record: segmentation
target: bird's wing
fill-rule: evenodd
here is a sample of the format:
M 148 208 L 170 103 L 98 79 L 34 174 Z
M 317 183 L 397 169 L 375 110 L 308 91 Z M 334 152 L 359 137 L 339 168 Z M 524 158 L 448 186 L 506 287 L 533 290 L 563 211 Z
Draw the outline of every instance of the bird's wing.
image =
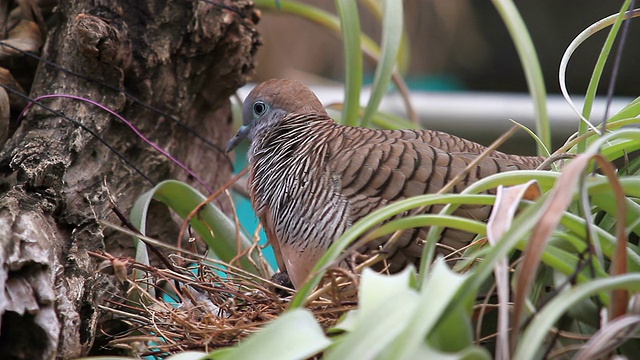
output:
M 406 140 L 401 137 L 386 136 L 386 132 L 368 129 L 354 128 L 358 133 L 346 133 L 350 138 L 335 141 L 329 148 L 327 165 L 332 173 L 341 177 L 342 194 L 350 200 L 352 208 L 352 217 L 358 218 L 381 206 L 393 201 L 418 195 L 437 192 L 448 182 L 463 171 L 477 156 L 476 154 L 454 152 L 448 153 L 428 144 L 412 139 Z M 455 188 L 453 192 L 459 192 L 470 184 L 481 178 L 500 172 L 520 169 L 521 165 L 508 159 L 488 157 L 481 160 L 478 165 L 469 171 Z M 365 141 L 360 141 L 356 136 L 362 137 Z M 394 136 L 398 132 L 391 132 Z
M 451 153 L 479 154 L 488 149 L 484 146 L 469 140 L 443 132 L 434 130 L 408 130 L 399 132 L 402 138 L 409 140 L 408 133 L 415 133 L 417 139 L 411 141 L 418 141 L 428 144 L 446 152 Z M 489 157 L 508 160 L 517 165 L 522 169 L 535 169 L 544 162 L 545 158 L 534 156 L 523 156 L 508 154 L 498 151 L 492 151 L 489 155 Z
M 351 224 L 376 209 L 397 200 L 438 191 L 453 178 L 465 170 L 468 164 L 476 158 L 478 154 L 460 153 L 448 153 L 415 138 L 415 131 L 385 131 L 357 128 L 346 128 L 341 132 L 345 137 L 336 136 L 329 147 L 327 166 L 331 172 L 341 179 L 342 193 L 350 202 Z M 519 169 L 523 166 L 508 159 L 490 157 L 482 159 L 477 166 L 471 169 L 455 187 L 453 192 L 458 192 L 479 179 L 500 172 Z M 484 221 L 488 216 L 490 209 L 485 206 L 467 206 L 459 209 L 455 214 Z M 409 258 L 419 255 L 420 247 L 416 245 L 416 237 L 420 235 L 417 231 L 407 233 L 404 239 L 398 242 L 398 247 L 402 248 L 411 247 L 404 255 Z M 451 238 L 448 245 L 458 248 L 472 239 L 468 237 L 461 237 L 455 234 Z M 436 212 L 440 207 L 435 207 L 427 211 Z M 408 134 L 405 139 L 402 134 Z

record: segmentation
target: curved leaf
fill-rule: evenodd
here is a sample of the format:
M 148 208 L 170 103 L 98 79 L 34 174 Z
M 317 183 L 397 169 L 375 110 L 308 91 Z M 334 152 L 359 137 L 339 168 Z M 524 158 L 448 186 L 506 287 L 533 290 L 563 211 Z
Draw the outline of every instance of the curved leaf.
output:
M 225 360 L 229 359 L 260 360 L 267 358 L 275 358 L 283 360 L 292 360 L 309 358 L 327 348 L 332 343 L 324 334 L 322 329 L 310 312 L 305 309 L 294 309 L 284 313 L 275 320 L 263 328 L 260 332 L 256 333 L 244 340 L 238 347 L 226 348 L 210 353 L 205 359 Z
M 403 30 L 403 1 L 389 0 L 384 2 L 384 15 L 382 25 L 381 55 L 375 71 L 371 94 L 362 118 L 361 126 L 368 126 L 369 121 L 377 110 L 384 95 L 387 91 L 398 57 Z
M 192 227 L 204 240 L 215 257 L 223 261 L 228 262 L 235 258 L 240 252 L 253 245 L 242 233 L 236 229 L 235 224 L 213 204 L 207 203 L 191 222 Z M 141 233 L 145 235 L 147 225 L 146 220 L 149 206 L 152 200 L 158 200 L 166 205 L 184 219 L 197 207 L 206 200 L 205 196 L 189 185 L 175 180 L 168 180 L 160 183 L 137 199 L 131 211 L 131 222 L 138 228 Z M 271 269 L 259 269 L 255 266 L 262 263 L 256 254 L 252 254 L 252 262 L 245 256 L 240 257 L 240 263 L 244 270 L 257 274 L 271 273 Z M 241 245 L 238 250 L 238 241 Z

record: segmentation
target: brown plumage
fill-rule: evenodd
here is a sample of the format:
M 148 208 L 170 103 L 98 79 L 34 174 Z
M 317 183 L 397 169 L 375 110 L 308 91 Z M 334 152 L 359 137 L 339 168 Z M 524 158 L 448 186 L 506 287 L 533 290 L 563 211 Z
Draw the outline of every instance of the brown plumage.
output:
M 251 141 L 249 156 L 251 172 L 249 183 L 252 203 L 275 251 L 280 270 L 287 270 L 294 286 L 299 287 L 305 280 L 311 269 L 335 239 L 359 219 L 376 209 L 394 201 L 417 195 L 436 192 L 468 165 L 485 147 L 476 143 L 445 133 L 429 130 L 379 130 L 339 125 L 330 118 L 313 92 L 297 81 L 289 80 L 271 80 L 258 85 L 246 99 L 243 106 L 244 125 L 229 143 L 228 152 L 246 137 Z M 495 151 L 479 163 L 454 189 L 457 193 L 478 179 L 503 171 L 535 168 L 543 162 L 542 158 L 510 155 Z M 388 260 L 390 271 L 397 271 L 409 263 L 416 263 L 421 253 L 420 236 L 424 234 L 424 228 L 406 232 L 390 253 Z M 452 231 L 444 235 L 440 242 L 455 249 L 465 245 L 472 239 L 470 235 Z M 486 221 L 490 208 L 486 207 L 462 207 L 455 213 L 468 217 Z

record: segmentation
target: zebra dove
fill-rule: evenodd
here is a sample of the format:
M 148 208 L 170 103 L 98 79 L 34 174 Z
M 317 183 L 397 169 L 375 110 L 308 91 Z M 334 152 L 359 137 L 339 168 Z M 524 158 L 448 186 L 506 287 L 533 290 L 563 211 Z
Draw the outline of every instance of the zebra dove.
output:
M 376 209 L 397 200 L 423 194 L 436 192 L 468 165 L 486 147 L 446 133 L 430 130 L 383 130 L 344 126 L 333 121 L 313 92 L 296 80 L 274 79 L 265 82 L 254 88 L 242 105 L 243 125 L 227 145 L 227 153 L 246 137 L 251 141 L 249 152 L 250 174 L 248 185 L 253 206 L 273 248 L 281 271 L 287 271 L 294 286 L 298 288 L 303 284 L 313 266 L 335 240 L 359 219 Z M 543 158 L 517 156 L 495 151 L 480 162 L 454 189 L 457 193 L 476 180 L 498 172 L 521 169 L 533 169 L 542 163 Z M 417 262 L 422 252 L 420 236 L 425 234 L 425 229 L 414 229 L 405 233 L 388 255 L 387 262 L 389 272 L 398 271 L 408 264 Z M 465 245 L 473 238 L 452 231 L 440 240 L 446 247 L 457 249 Z M 456 214 L 485 221 L 489 214 L 489 206 L 459 208 Z

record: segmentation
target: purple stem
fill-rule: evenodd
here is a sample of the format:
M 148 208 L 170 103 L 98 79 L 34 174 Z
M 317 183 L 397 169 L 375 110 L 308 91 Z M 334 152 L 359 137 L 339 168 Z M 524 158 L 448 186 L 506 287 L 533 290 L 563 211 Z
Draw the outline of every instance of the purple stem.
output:
M 65 94 L 50 94 L 37 97 L 33 102 L 29 102 L 25 108 L 22 111 L 18 117 L 18 123 L 24 116 L 29 109 L 33 106 L 34 102 L 42 99 L 55 98 L 68 98 L 78 100 L 89 103 L 100 108 L 105 111 L 116 117 L 126 124 L 144 141 L 177 165 L 184 170 L 203 186 L 209 193 L 213 193 L 213 190 L 197 175 L 181 162 L 166 151 L 143 135 L 132 123 L 122 116 L 111 109 L 99 103 L 89 99 L 73 95 Z

